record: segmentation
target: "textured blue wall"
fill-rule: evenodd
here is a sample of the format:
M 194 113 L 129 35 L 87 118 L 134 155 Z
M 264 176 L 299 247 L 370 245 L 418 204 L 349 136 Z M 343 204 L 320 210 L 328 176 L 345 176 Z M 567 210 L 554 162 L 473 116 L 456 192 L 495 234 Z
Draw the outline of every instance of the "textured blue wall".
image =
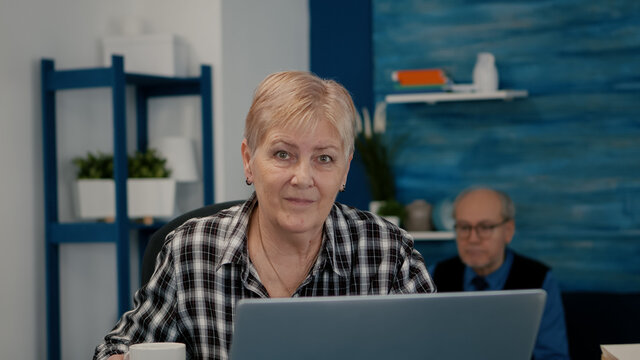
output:
M 640 282 L 640 2 L 636 0 L 607 1 L 591 0 L 516 1 L 408 0 L 373 0 L 374 95 L 378 101 L 393 90 L 390 73 L 397 69 L 435 67 L 444 68 L 456 83 L 469 83 L 476 55 L 480 51 L 492 52 L 496 56 L 501 88 L 527 89 L 531 97 L 507 102 L 499 101 L 388 105 L 389 137 L 405 140 L 394 165 L 400 200 L 406 203 L 421 198 L 433 203 L 455 196 L 464 187 L 481 184 L 499 188 L 511 194 L 517 206 L 517 233 L 513 245 L 515 249 L 552 265 L 565 290 L 639 291 Z M 419 245 L 429 263 L 455 252 L 454 244 Z
M 371 35 L 372 31 L 371 0 L 309 0 L 310 12 L 310 53 L 311 71 L 324 78 L 334 79 L 342 84 L 349 90 L 358 109 L 363 107 L 372 108 L 373 96 L 372 74 L 373 60 Z M 366 209 L 370 200 L 369 191 L 363 165 L 360 161 L 358 154 L 354 155 L 347 182 L 347 191 L 339 194 L 337 201 L 353 206 Z

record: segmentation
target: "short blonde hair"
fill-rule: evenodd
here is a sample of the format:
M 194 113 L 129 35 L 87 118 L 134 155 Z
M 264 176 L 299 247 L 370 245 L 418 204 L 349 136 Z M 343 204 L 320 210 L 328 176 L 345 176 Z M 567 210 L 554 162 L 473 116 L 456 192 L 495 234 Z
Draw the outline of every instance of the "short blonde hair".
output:
M 343 86 L 332 80 L 326 80 L 308 72 L 298 71 L 285 71 L 272 74 L 265 78 L 258 86 L 255 91 L 253 101 L 246 118 L 244 137 L 252 153 L 262 142 L 265 136 L 270 130 L 278 128 L 298 130 L 304 128 L 313 130 L 321 121 L 328 121 L 337 131 L 341 136 L 346 159 L 354 152 L 355 125 L 356 111 L 351 96 Z

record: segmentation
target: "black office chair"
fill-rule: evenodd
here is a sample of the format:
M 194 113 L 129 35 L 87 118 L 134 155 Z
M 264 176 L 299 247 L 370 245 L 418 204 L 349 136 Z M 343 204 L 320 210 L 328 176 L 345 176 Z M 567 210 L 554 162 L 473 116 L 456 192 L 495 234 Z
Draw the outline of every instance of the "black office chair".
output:
M 167 235 L 176 228 L 192 218 L 203 217 L 209 216 L 217 213 L 220 211 L 245 202 L 245 200 L 234 200 L 205 206 L 188 212 L 177 217 L 172 220 L 153 233 L 150 238 L 145 250 L 142 262 L 141 277 L 141 285 L 144 285 L 148 282 L 154 271 L 156 259 L 163 245 Z

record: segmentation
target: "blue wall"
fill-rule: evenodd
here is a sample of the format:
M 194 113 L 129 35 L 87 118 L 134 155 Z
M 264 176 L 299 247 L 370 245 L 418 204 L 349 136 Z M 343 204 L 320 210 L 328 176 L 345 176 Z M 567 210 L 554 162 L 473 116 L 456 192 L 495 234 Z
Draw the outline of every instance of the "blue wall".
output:
M 371 35 L 372 31 L 371 0 L 310 0 L 310 55 L 311 71 L 324 78 L 334 79 L 342 84 L 350 91 L 357 109 L 364 107 L 373 109 L 373 60 Z M 367 208 L 370 200 L 370 195 L 364 169 L 356 153 L 352 162 L 347 183 L 347 191 L 339 195 L 337 200 L 343 203 L 360 208 Z
M 640 2 L 636 0 L 607 1 L 591 0 L 516 1 L 410 0 L 373 0 L 373 88 L 376 101 L 393 91 L 390 73 L 397 69 L 435 67 L 444 68 L 456 83 L 470 83 L 476 53 L 487 50 L 496 56 L 501 88 L 527 89 L 530 97 L 509 102 L 497 101 L 394 105 L 388 105 L 389 136 L 405 140 L 394 166 L 400 200 L 406 203 L 421 198 L 433 203 L 452 197 L 466 186 L 483 184 L 510 192 L 517 205 L 517 233 L 513 245 L 515 249 L 552 265 L 565 290 L 639 291 L 640 282 Z M 420 247 L 428 263 L 456 252 L 453 244 L 436 243 Z

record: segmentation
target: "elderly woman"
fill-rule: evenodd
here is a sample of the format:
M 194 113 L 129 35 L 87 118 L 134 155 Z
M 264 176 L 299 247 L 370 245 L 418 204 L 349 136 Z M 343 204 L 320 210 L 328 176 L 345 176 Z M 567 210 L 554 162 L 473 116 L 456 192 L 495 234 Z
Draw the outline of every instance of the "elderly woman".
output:
M 120 359 L 130 344 L 157 341 L 176 341 L 186 343 L 188 357 L 194 359 L 227 359 L 231 343 L 236 303 L 242 298 L 251 298 L 417 293 L 434 291 L 434 286 L 421 257 L 406 232 L 376 216 L 335 202 L 337 193 L 344 190 L 354 147 L 355 109 L 349 93 L 336 82 L 322 79 L 305 72 L 282 72 L 268 76 L 258 87 L 247 117 L 241 150 L 247 184 L 255 186 L 255 192 L 244 204 L 221 212 L 214 216 L 188 221 L 168 235 L 157 261 L 156 270 L 149 283 L 135 294 L 135 309 L 126 313 L 97 349 L 94 359 Z

